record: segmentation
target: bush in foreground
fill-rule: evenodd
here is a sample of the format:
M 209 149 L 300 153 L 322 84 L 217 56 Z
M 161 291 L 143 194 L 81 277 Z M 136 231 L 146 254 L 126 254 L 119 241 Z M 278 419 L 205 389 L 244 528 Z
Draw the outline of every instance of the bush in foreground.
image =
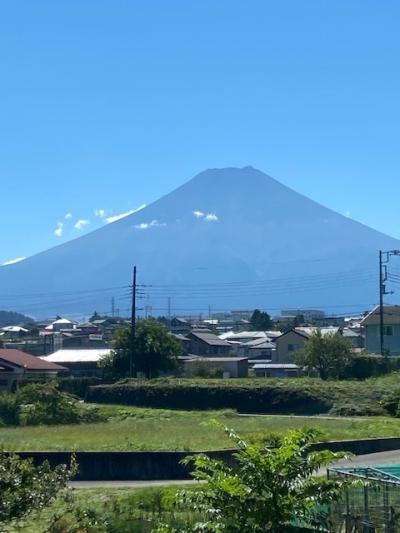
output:
M 300 431 L 290 431 L 278 444 L 262 446 L 248 444 L 233 432 L 225 429 L 240 450 L 235 455 L 236 465 L 230 466 L 222 461 L 213 459 L 203 454 L 188 458 L 186 462 L 193 462 L 195 467 L 193 476 L 196 480 L 206 482 L 203 489 L 195 491 L 179 491 L 177 500 L 179 507 L 199 512 L 203 519 L 186 530 L 195 532 L 206 531 L 237 533 L 247 532 L 260 533 L 268 531 L 272 533 L 283 533 L 311 527 L 313 531 L 326 530 L 329 526 L 329 504 L 339 500 L 346 485 L 343 480 L 332 480 L 315 477 L 315 473 L 321 468 L 345 456 L 345 454 L 326 451 L 311 451 L 311 447 L 317 440 L 318 435 L 314 430 Z M 172 532 L 177 531 L 165 524 L 156 529 L 158 533 Z
M 21 460 L 17 455 L 0 452 L 0 526 L 25 516 L 32 511 L 37 511 L 49 505 L 72 477 L 77 470 L 74 460 L 70 466 L 60 465 L 52 469 L 47 461 L 35 468 L 31 459 Z

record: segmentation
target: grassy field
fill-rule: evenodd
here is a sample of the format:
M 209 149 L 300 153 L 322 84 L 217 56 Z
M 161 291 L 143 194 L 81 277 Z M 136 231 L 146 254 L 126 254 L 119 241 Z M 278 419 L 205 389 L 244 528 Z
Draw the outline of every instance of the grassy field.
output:
M 100 409 L 109 417 L 109 421 L 104 423 L 77 425 L 18 427 L 0 427 L 0 446 L 7 450 L 21 451 L 48 450 L 173 450 L 192 451 L 231 448 L 232 444 L 220 429 L 213 424 L 214 419 L 227 427 L 235 429 L 242 436 L 252 441 L 259 440 L 271 433 L 282 433 L 292 428 L 314 427 L 324 432 L 324 440 L 331 440 L 388 436 L 400 436 L 400 419 L 387 417 L 327 418 L 320 417 L 278 416 L 240 416 L 232 411 L 186 411 L 140 408 L 121 406 L 101 406 Z
M 183 488 L 183 485 L 175 486 L 140 489 L 128 488 L 113 488 L 67 490 L 61 495 L 45 510 L 31 513 L 26 519 L 18 521 L 7 527 L 8 533 L 47 533 L 51 524 L 56 520 L 57 524 L 53 526 L 52 531 L 59 533 L 68 533 L 82 531 L 89 531 L 93 533 L 148 533 L 162 521 L 171 520 L 173 525 L 180 525 L 174 522 L 183 516 L 175 511 L 173 505 L 176 491 Z M 185 513 L 184 518 L 188 517 L 190 513 Z

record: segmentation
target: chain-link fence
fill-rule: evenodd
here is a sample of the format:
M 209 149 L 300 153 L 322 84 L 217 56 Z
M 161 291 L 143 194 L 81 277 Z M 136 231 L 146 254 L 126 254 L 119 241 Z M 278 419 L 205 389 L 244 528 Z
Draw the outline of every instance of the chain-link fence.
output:
M 352 482 L 346 490 L 341 500 L 332 506 L 330 515 L 332 526 L 331 531 L 337 533 L 400 533 L 400 465 L 385 465 L 372 468 L 336 468 L 328 470 L 328 475 L 330 479 L 340 477 Z

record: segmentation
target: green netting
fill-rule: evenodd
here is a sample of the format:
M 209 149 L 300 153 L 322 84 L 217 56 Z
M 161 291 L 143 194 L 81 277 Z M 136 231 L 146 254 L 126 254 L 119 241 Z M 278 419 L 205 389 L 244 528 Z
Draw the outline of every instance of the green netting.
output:
M 329 478 L 341 477 L 356 483 L 347 489 L 342 499 L 331 507 L 331 532 L 350 533 L 360 532 L 367 533 L 391 533 L 400 532 L 400 465 L 392 464 L 390 465 L 378 465 L 372 468 L 368 467 L 340 468 L 329 470 Z
M 383 465 L 378 465 L 374 467 L 374 470 L 377 470 L 389 476 L 394 478 L 394 481 L 400 481 L 400 465 L 398 464 L 385 464 Z

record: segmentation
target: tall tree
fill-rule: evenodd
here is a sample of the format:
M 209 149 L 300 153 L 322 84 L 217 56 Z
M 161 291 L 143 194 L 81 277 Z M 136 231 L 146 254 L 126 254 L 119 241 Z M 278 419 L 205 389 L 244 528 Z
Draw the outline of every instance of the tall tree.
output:
M 145 320 L 140 320 L 136 326 L 135 339 L 132 338 L 131 329 L 128 327 L 121 328 L 116 331 L 113 338 L 113 349 L 110 356 L 104 359 L 103 363 L 105 374 L 114 377 L 125 377 L 129 375 L 130 369 L 130 363 L 132 360 L 133 372 L 136 377 L 138 372 L 144 373 L 147 378 L 157 377 L 160 372 L 172 370 L 176 367 L 177 357 L 181 354 L 182 350 L 180 343 L 175 338 L 167 329 L 167 328 L 154 319 L 147 319 Z
M 266 312 L 260 311 L 259 309 L 255 309 L 251 317 L 250 321 L 251 329 L 254 331 L 264 331 L 270 329 L 272 326 L 272 321 L 270 315 Z
M 321 379 L 325 380 L 329 378 L 339 378 L 343 376 L 346 368 L 349 364 L 354 356 L 351 343 L 347 338 L 343 337 L 340 333 L 324 335 L 321 334 L 320 329 L 315 332 L 304 345 L 302 349 L 295 353 L 295 361 L 300 366 L 305 366 L 314 369 L 318 372 Z
M 316 528 L 312 531 L 328 530 L 323 528 L 328 526 L 328 505 L 340 498 L 346 483 L 341 480 L 325 479 L 314 475 L 320 467 L 328 465 L 346 454 L 327 451 L 311 451 L 311 445 L 318 439 L 318 433 L 312 430 L 301 431 L 293 430 L 279 441 L 262 446 L 248 444 L 230 430 L 226 430 L 240 450 L 235 454 L 236 464 L 232 466 L 202 454 L 187 459 L 194 463 L 193 478 L 207 483 L 198 490 L 182 491 L 178 493 L 178 504 L 186 510 L 191 509 L 201 514 L 199 523 L 184 531 L 205 531 L 237 533 L 252 532 L 286 533 L 302 530 L 300 526 Z M 166 533 L 173 530 L 160 526 L 159 533 Z

